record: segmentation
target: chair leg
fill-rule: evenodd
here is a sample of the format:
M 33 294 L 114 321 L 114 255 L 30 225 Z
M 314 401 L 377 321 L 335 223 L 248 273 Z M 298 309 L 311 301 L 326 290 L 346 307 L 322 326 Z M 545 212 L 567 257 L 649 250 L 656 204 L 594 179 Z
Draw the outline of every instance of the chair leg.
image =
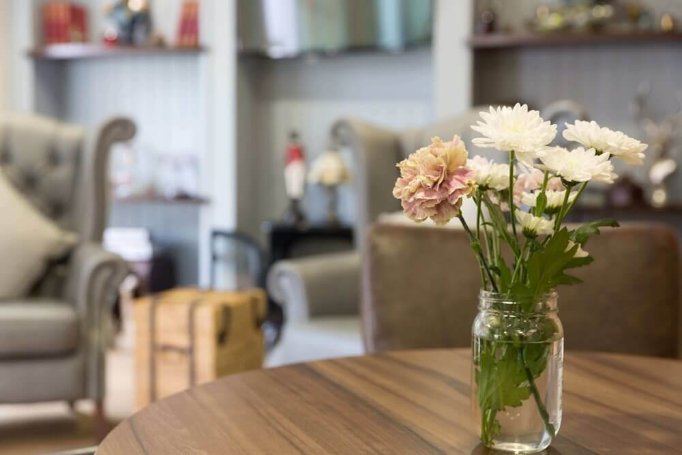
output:
M 67 404 L 71 413 L 75 413 L 76 409 L 76 401 L 74 400 L 71 400 L 67 401 Z
M 108 420 L 107 422 L 103 399 L 99 399 L 94 401 L 94 413 L 93 417 L 94 423 L 94 430 L 95 436 L 98 442 L 101 442 L 108 433 L 110 429 Z

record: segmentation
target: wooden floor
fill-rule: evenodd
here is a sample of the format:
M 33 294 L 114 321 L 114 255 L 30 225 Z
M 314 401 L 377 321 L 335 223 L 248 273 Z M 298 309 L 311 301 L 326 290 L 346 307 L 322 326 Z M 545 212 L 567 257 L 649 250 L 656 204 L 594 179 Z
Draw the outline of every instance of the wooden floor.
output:
M 27 405 L 0 405 L 0 454 L 42 454 L 92 446 L 96 444 L 92 429 L 92 422 L 90 418 L 92 408 L 90 403 L 85 401 L 77 404 L 76 413 L 71 412 L 66 403 L 51 403 Z M 109 352 L 107 362 L 107 414 L 112 423 L 122 420 L 134 410 L 133 356 L 129 350 L 119 349 Z

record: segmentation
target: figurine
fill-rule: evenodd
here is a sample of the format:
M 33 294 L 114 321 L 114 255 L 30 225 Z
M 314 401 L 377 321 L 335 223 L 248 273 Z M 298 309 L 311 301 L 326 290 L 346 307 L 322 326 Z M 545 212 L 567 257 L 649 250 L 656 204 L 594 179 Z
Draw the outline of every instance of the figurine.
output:
M 141 46 L 149 44 L 152 33 L 152 19 L 149 6 L 147 0 L 119 0 L 114 3 L 107 6 L 106 11 L 109 24 L 105 27 L 104 40 L 107 44 L 118 45 L 128 45 Z
M 285 187 L 286 193 L 289 199 L 289 206 L 283 217 L 285 223 L 299 225 L 305 223 L 305 216 L 301 209 L 300 202 L 304 194 L 305 189 L 306 171 L 305 157 L 303 148 L 299 141 L 299 137 L 296 131 L 290 132 L 290 140 L 286 154 L 286 164 L 284 170 Z

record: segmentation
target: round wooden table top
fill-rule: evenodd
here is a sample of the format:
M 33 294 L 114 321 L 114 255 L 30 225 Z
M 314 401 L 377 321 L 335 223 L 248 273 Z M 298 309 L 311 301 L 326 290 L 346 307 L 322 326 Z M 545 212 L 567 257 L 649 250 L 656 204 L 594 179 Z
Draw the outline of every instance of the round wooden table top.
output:
M 98 449 L 97 454 L 223 454 L 236 453 L 259 454 L 358 454 L 487 453 L 475 436 L 469 396 L 470 360 L 469 349 L 398 352 L 302 364 L 235 375 L 191 389 L 155 403 L 123 422 L 111 432 Z M 595 353 L 568 353 L 564 359 L 564 416 L 559 435 L 548 452 L 558 454 L 607 453 L 619 454 L 682 453 L 682 361 L 644 357 Z

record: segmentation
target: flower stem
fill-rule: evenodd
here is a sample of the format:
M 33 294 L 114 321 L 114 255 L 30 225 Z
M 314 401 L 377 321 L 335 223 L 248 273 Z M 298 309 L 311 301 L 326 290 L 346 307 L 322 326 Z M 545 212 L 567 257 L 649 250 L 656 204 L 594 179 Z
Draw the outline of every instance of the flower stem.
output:
M 457 216 L 463 227 L 469 236 L 474 242 L 472 242 L 472 247 L 475 243 L 476 247 L 473 248 L 479 259 L 480 265 L 487 275 L 490 281 L 492 288 L 493 292 L 498 292 L 498 289 L 492 274 L 485 258 L 481 251 L 479 239 L 473 234 L 461 213 Z M 483 276 L 483 284 L 485 287 L 485 276 Z
M 582 183 L 574 199 L 566 210 L 564 217 L 571 211 L 584 191 L 588 184 L 588 182 L 583 182 L 585 183 Z
M 568 211 L 568 203 L 573 185 L 567 184 L 566 187 L 564 199 L 561 207 L 556 217 L 555 221 L 554 232 L 558 232 L 559 229 L 564 218 Z
M 549 419 L 549 415 L 543 402 L 538 390 L 532 373 L 527 364 L 524 347 L 521 347 L 519 352 L 528 383 L 540 414 L 543 420 L 545 427 L 553 440 L 556 436 L 556 430 Z
M 492 243 L 489 234 L 485 225 L 486 220 L 483 215 L 482 208 L 482 197 L 479 190 L 475 195 L 475 200 L 477 208 L 477 236 L 479 239 L 483 239 L 483 243 L 485 244 L 485 254 L 490 263 L 491 259 L 493 264 L 496 265 L 492 250 Z M 481 225 L 483 222 L 483 230 L 481 230 Z
M 525 242 L 523 249 L 519 258 L 516 262 L 510 283 L 510 288 L 514 286 L 517 275 L 520 271 L 523 263 L 527 261 L 526 256 L 530 253 L 530 249 L 531 243 L 529 238 Z
M 510 210 L 511 223 L 512 227 L 513 234 L 515 239 L 517 239 L 517 233 L 515 215 L 514 192 L 514 174 L 515 152 L 511 150 L 510 154 L 509 169 L 509 189 L 508 202 Z
M 487 195 L 483 194 L 483 201 L 489 212 L 498 235 L 503 240 L 504 240 L 511 249 L 515 257 L 518 257 L 521 253 L 517 238 L 509 234 L 506 229 L 506 221 L 499 211 L 499 207 L 495 206 Z M 496 252 L 496 253 L 499 258 L 499 241 Z M 498 213 L 496 215 L 496 208 Z

